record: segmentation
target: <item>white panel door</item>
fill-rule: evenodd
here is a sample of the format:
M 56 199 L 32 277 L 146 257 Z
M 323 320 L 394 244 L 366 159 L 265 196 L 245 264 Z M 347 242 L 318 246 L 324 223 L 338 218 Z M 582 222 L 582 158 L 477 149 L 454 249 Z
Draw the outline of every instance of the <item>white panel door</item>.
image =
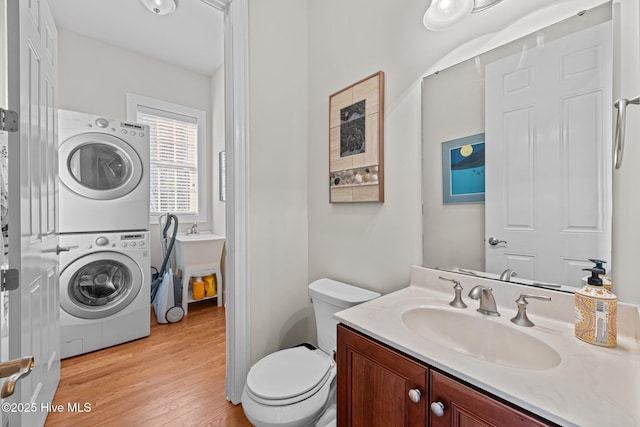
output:
M 510 267 L 522 277 L 580 287 L 584 268 L 592 266 L 588 258 L 611 259 L 611 150 L 612 56 L 611 23 L 607 22 L 486 65 L 486 270 L 497 274 Z M 507 242 L 494 245 L 488 244 L 491 237 Z
M 47 0 L 8 0 L 7 5 L 8 86 L 8 108 L 20 112 L 20 128 L 18 133 L 11 133 L 9 139 L 9 267 L 20 270 L 20 288 L 9 293 L 9 357 L 13 359 L 30 355 L 34 355 L 35 365 L 31 374 L 18 382 L 16 391 L 9 401 L 30 404 L 27 411 L 10 413 L 9 425 L 37 426 L 43 424 L 47 414 L 46 407 L 52 400 L 59 382 L 60 366 L 59 306 L 56 211 L 56 189 L 57 159 L 56 154 L 57 122 L 54 102 L 56 95 L 56 48 L 57 33 Z

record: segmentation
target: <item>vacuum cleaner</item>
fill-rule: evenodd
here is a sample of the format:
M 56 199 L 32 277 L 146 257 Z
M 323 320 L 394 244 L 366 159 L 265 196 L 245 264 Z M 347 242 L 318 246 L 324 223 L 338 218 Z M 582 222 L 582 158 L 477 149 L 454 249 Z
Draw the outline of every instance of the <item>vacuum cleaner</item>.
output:
M 164 255 L 162 266 L 156 278 L 151 284 L 151 300 L 158 323 L 175 323 L 180 321 L 184 316 L 184 310 L 182 306 L 182 301 L 183 291 L 181 278 L 174 274 L 170 266 L 170 257 L 175 241 L 178 229 L 178 219 L 176 215 L 168 213 L 160 217 L 161 238 Z M 170 238 L 167 245 L 167 232 L 172 225 L 174 227 Z M 163 227 L 163 218 L 166 218 Z

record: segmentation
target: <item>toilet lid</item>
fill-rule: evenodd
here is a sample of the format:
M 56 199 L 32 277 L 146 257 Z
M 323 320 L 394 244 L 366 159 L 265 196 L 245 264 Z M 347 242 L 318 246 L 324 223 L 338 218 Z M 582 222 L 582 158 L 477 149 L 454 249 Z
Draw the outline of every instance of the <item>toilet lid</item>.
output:
M 330 375 L 330 369 L 332 365 L 328 357 L 323 357 L 304 347 L 296 347 L 273 353 L 263 358 L 252 367 L 247 378 L 247 386 L 253 394 L 263 399 L 272 400 L 284 400 L 303 395 L 323 385 L 326 380 Z

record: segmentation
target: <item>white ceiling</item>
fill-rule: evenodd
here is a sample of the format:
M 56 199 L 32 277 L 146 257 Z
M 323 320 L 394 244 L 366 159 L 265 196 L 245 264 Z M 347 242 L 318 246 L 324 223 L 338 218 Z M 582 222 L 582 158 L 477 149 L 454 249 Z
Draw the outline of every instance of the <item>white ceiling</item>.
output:
M 139 0 L 50 0 L 50 5 L 56 25 L 80 34 L 148 56 L 168 62 L 205 75 L 211 75 L 223 62 L 223 13 L 200 0 L 176 0 L 177 8 L 173 14 L 160 16 L 148 11 Z

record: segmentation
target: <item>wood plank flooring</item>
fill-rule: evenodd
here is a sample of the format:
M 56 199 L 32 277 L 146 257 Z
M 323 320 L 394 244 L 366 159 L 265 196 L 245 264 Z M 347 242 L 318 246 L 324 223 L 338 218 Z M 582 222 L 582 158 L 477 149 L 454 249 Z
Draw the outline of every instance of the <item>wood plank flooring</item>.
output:
M 67 359 L 62 361 L 60 384 L 52 406 L 63 405 L 64 412 L 49 413 L 45 426 L 225 426 L 242 427 L 251 425 L 244 415 L 240 405 L 234 406 L 226 400 L 224 388 L 226 359 L 225 354 L 225 326 L 224 307 L 215 307 L 215 299 L 189 304 L 189 313 L 181 322 L 173 324 L 158 324 L 152 314 L 150 337 Z M 85 403 L 90 404 L 90 412 L 69 412 L 66 405 L 78 402 L 82 408 Z

